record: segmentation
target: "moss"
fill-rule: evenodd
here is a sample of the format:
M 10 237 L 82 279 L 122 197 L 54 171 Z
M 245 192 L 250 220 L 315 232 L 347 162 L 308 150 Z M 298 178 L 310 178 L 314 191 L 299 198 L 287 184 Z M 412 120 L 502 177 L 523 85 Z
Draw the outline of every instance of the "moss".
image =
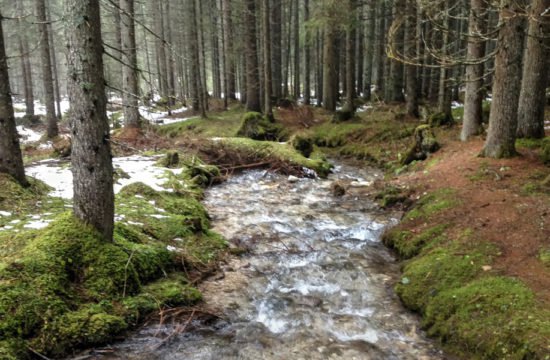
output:
M 319 146 L 332 148 L 341 146 L 347 143 L 350 136 L 365 129 L 365 125 L 358 123 L 347 123 L 343 124 L 325 123 L 316 127 L 313 131 L 312 139 L 315 144 Z
M 490 255 L 493 248 L 487 245 L 480 244 L 476 250 L 469 250 L 464 256 L 464 249 L 457 243 L 444 247 L 438 247 L 409 262 L 404 269 L 402 282 L 396 286 L 396 292 L 407 307 L 416 311 L 423 311 L 430 302 L 441 292 L 449 289 L 458 288 L 472 280 L 482 271 L 482 266 L 490 263 Z
M 299 152 L 305 157 L 308 158 L 310 157 L 314 150 L 314 148 L 313 141 L 309 138 L 307 138 L 303 136 L 297 135 L 291 139 L 291 145 Z
M 466 352 L 471 352 L 482 358 L 501 359 L 543 359 L 547 351 L 547 341 L 550 337 L 550 311 L 538 309 L 532 291 L 519 281 L 510 278 L 492 276 L 479 278 L 463 286 L 443 291 L 430 302 L 426 309 L 424 325 L 428 330 L 429 335 L 438 337 L 448 345 L 459 348 Z
M 27 354 L 27 350 L 26 345 L 23 340 L 15 339 L 10 339 L 6 340 L 0 340 L 0 359 L 7 360 L 26 360 L 30 359 L 29 354 Z
M 256 140 L 279 141 L 284 140 L 287 136 L 287 135 L 280 124 L 276 124 L 267 117 L 257 112 L 249 112 L 243 115 L 241 126 L 237 132 L 237 136 L 245 137 Z
M 521 138 L 519 138 L 517 139 L 516 140 L 516 147 L 520 148 L 535 149 L 541 148 L 542 144 L 542 139 Z
M 448 114 L 441 112 L 440 113 L 436 113 L 429 116 L 428 121 L 429 125 L 432 127 L 436 127 L 448 125 L 453 125 L 455 122 L 453 117 L 452 114 Z
M 339 123 L 347 121 L 352 120 L 355 114 L 354 110 L 348 109 L 341 109 L 343 110 L 336 111 L 332 119 L 333 124 L 334 123 Z
M 168 151 L 157 163 L 158 166 L 169 168 L 176 168 L 180 167 L 180 157 L 178 152 L 176 151 Z
M 548 248 L 544 248 L 539 251 L 538 257 L 541 262 L 548 268 L 550 268 L 550 247 Z
M 456 197 L 456 193 L 454 189 L 442 188 L 425 196 L 417 202 L 412 210 L 406 214 L 405 219 L 406 220 L 410 221 L 418 219 L 426 219 L 439 212 L 454 207 L 459 204 L 459 200 Z
M 396 229 L 385 234 L 383 240 L 385 244 L 391 248 L 395 249 L 401 258 L 408 259 L 418 255 L 426 245 L 436 244 L 442 242 L 447 239 L 444 232 L 448 225 L 444 224 L 440 224 L 427 229 L 418 234 L 415 234 L 409 231 L 403 231 Z
M 270 163 L 282 162 L 294 167 L 303 168 L 307 168 L 313 170 L 321 177 L 327 177 L 331 171 L 332 167 L 325 158 L 321 157 L 312 156 L 308 159 L 294 149 L 290 144 L 264 141 L 256 141 L 251 139 L 241 138 L 227 138 L 212 144 L 213 147 L 224 147 L 234 154 L 239 154 L 238 157 L 245 158 L 253 158 L 258 161 L 262 161 Z

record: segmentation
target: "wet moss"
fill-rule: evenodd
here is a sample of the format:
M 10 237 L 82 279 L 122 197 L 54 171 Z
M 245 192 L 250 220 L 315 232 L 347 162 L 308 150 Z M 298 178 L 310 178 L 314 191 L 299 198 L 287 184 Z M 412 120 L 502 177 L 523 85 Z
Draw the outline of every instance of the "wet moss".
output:
M 492 276 L 477 279 L 463 286 L 443 291 L 426 306 L 424 323 L 429 335 L 438 337 L 448 345 L 466 352 L 474 353 L 481 358 L 492 359 L 543 359 L 548 349 L 547 341 L 550 337 L 550 312 L 537 307 L 532 291 L 519 281 L 511 278 Z
M 241 136 L 255 140 L 280 141 L 284 141 L 288 136 L 288 135 L 281 125 L 277 124 L 266 116 L 256 112 L 249 112 L 243 115 L 241 126 L 237 132 L 237 136 Z
M 431 245 L 446 241 L 445 230 L 448 226 L 447 224 L 440 224 L 427 229 L 418 234 L 415 234 L 409 231 L 404 231 L 396 229 L 392 230 L 384 235 L 383 240 L 385 244 L 396 251 L 401 258 L 409 259 L 419 254 L 425 246 L 429 244 Z
M 412 210 L 405 215 L 405 220 L 410 221 L 418 219 L 426 219 L 435 214 L 441 211 L 455 207 L 460 203 L 456 196 L 455 190 L 447 188 L 442 188 L 425 196 L 417 202 Z
M 297 135 L 291 139 L 291 143 L 293 147 L 305 157 L 308 158 L 310 157 L 314 150 L 314 148 L 313 141 L 309 138 L 299 135 Z

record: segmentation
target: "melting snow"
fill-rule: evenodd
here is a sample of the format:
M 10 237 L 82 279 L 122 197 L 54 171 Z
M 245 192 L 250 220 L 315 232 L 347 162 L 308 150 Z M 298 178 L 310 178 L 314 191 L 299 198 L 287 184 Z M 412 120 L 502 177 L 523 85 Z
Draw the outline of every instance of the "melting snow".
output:
M 21 137 L 21 143 L 26 144 L 36 142 L 40 140 L 42 138 L 43 134 L 23 126 L 17 126 L 17 131 L 18 133 Z

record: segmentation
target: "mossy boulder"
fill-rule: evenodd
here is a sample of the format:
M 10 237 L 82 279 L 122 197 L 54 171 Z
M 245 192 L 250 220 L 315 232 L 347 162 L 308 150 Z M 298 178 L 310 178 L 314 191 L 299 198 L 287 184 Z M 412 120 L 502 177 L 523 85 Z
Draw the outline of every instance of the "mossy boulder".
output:
M 305 157 L 308 158 L 310 157 L 314 150 L 313 139 L 298 135 L 291 139 L 291 145 L 299 152 Z
M 414 161 L 421 161 L 426 159 L 430 153 L 436 152 L 441 147 L 437 141 L 434 133 L 432 129 L 429 125 L 420 125 L 415 129 L 414 136 L 414 143 L 406 154 L 402 159 L 401 164 L 406 166 Z
M 250 138 L 254 140 L 275 141 L 280 141 L 285 139 L 286 135 L 281 125 L 277 124 L 268 117 L 256 112 L 248 112 L 243 116 L 241 125 L 237 133 L 237 136 Z
M 180 165 L 180 157 L 178 152 L 176 151 L 168 151 L 157 163 L 157 165 L 168 168 L 178 168 Z

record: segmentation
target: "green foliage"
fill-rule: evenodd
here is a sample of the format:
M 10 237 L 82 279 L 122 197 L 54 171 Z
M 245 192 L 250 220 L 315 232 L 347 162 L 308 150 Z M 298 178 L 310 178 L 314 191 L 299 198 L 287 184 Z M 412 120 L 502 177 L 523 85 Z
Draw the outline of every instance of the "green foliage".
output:
M 544 248 L 539 251 L 539 253 L 538 257 L 543 264 L 550 269 L 550 247 L 546 248 Z
M 308 158 L 310 157 L 314 150 L 314 148 L 313 141 L 309 138 L 299 135 L 297 135 L 291 139 L 291 145 L 299 152 L 305 157 Z
M 547 137 L 542 141 L 541 146 L 541 155 L 540 155 L 542 160 L 545 164 L 550 165 L 550 137 Z

